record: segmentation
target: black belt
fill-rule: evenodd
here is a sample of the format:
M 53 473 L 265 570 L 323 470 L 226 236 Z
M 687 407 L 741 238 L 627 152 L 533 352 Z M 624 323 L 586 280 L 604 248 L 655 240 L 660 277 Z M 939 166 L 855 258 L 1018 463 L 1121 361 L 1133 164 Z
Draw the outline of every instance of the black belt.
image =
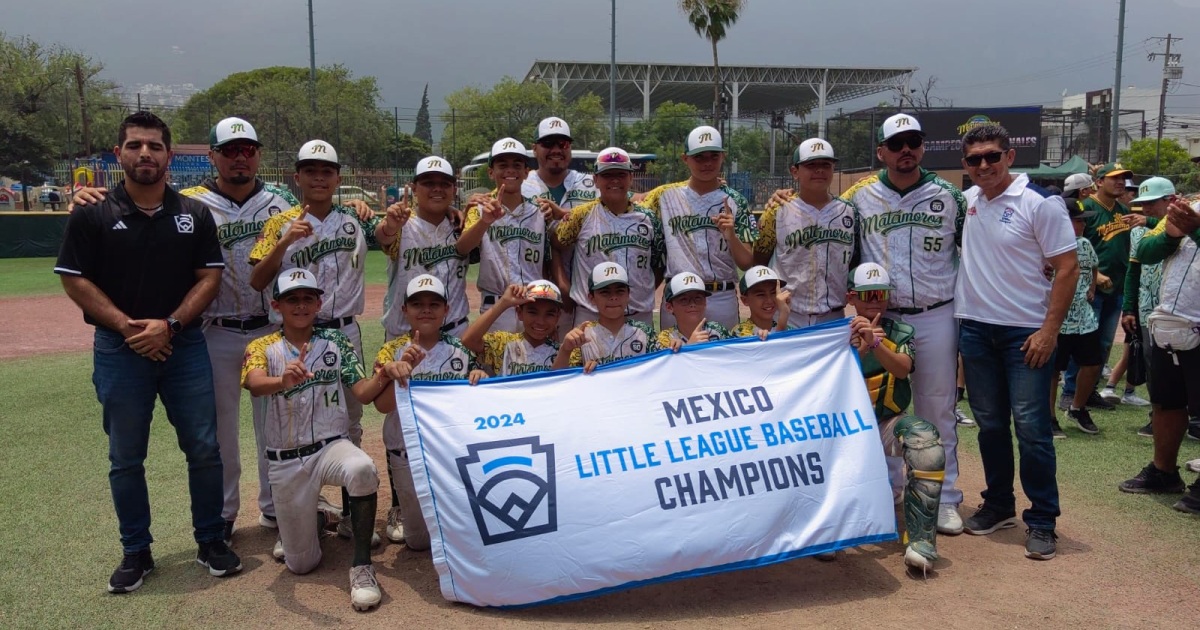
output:
M 354 322 L 354 316 L 348 316 L 343 318 L 324 321 L 314 322 L 314 328 L 327 329 L 340 329 Z
M 220 327 L 242 331 L 247 331 L 256 330 L 271 324 L 269 319 L 266 315 L 242 319 L 220 318 L 212 320 L 212 324 Z
M 294 459 L 300 457 L 306 457 L 316 453 L 325 446 L 337 440 L 344 439 L 343 436 L 335 436 L 309 445 L 287 450 L 265 450 L 265 458 L 272 461 L 284 461 Z
M 469 321 L 468 317 L 464 317 L 454 322 L 448 323 L 443 325 L 439 330 L 442 332 L 448 332 L 456 327 Z
M 704 288 L 710 292 L 717 292 L 731 290 L 736 287 L 736 283 L 731 281 L 726 281 L 720 282 L 705 283 Z
M 481 304 L 485 306 L 491 305 L 495 304 L 497 300 L 497 296 L 493 295 L 484 295 L 482 298 Z
M 893 308 L 887 309 L 903 315 L 911 315 L 918 314 L 944 306 L 952 302 L 954 298 L 951 298 L 946 300 L 938 302 L 927 307 L 919 308 Z

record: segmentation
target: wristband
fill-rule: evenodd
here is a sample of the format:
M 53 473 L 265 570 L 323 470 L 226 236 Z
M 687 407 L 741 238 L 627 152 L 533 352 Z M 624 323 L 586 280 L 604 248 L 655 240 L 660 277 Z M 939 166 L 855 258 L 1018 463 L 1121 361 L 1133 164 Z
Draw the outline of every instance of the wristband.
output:
M 877 337 L 874 342 L 868 349 L 869 351 L 873 351 L 874 350 L 880 346 L 882 341 L 882 337 Z

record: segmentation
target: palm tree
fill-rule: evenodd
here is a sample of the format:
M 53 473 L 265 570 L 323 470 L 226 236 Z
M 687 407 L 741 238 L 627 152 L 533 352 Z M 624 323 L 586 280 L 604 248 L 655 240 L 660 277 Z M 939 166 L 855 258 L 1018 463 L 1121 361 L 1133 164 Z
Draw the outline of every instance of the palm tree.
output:
M 717 43 L 726 37 L 726 28 L 735 23 L 746 4 L 745 0 L 679 0 L 679 7 L 695 30 L 697 34 L 711 42 L 714 62 L 713 81 L 714 85 L 713 124 L 717 124 L 720 99 L 720 76 Z

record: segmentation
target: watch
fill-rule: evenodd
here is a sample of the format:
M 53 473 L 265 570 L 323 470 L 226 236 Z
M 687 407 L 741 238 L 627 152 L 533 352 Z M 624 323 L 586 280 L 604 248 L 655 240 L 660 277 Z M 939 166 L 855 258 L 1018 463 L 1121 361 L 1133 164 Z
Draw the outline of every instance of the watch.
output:
M 183 330 L 183 324 L 178 320 L 173 317 L 167 317 L 165 320 L 168 326 L 171 336 L 177 334 Z

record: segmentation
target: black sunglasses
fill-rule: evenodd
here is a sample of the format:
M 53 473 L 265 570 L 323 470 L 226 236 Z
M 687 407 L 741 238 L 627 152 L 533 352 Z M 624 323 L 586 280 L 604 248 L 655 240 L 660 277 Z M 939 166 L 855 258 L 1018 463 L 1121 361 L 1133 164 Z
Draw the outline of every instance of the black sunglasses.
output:
M 923 143 L 923 137 L 916 135 L 911 135 L 906 138 L 900 137 L 895 137 L 887 139 L 885 144 L 889 151 L 894 152 L 899 152 L 906 146 L 910 149 L 918 149 Z
M 1001 151 L 994 151 L 986 153 L 966 156 L 964 160 L 967 165 L 973 167 L 979 167 L 984 160 L 989 164 L 995 164 L 999 162 L 1005 153 Z
M 565 148 L 569 147 L 571 144 L 571 140 L 559 139 L 544 139 L 537 142 L 538 145 L 546 149 Z

